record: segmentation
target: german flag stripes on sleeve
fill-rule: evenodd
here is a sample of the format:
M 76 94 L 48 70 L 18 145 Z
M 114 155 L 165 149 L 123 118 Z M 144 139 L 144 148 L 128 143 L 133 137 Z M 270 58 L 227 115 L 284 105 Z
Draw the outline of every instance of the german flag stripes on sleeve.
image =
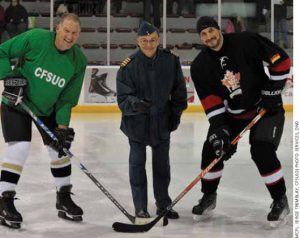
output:
M 270 80 L 278 81 L 279 80 L 284 80 L 291 77 L 290 72 L 291 63 L 291 59 L 290 58 L 280 59 L 283 57 L 278 53 L 277 53 L 270 57 L 270 62 L 271 64 L 269 66 Z

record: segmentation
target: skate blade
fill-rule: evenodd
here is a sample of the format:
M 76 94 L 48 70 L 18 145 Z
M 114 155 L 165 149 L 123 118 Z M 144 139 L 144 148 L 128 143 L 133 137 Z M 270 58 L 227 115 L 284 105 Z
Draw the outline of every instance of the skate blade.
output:
M 286 224 L 287 222 L 287 217 L 290 212 L 290 210 L 288 209 L 286 210 L 284 210 L 277 221 L 269 221 L 269 224 L 271 228 L 277 228 L 282 226 Z
M 142 218 L 136 217 L 135 220 L 134 224 L 137 225 L 143 225 L 151 222 L 156 218 Z M 162 227 L 162 226 L 166 226 L 168 224 L 168 220 L 165 216 L 164 218 L 160 219 L 156 224 L 155 226 Z
M 77 215 L 79 216 L 74 215 L 70 215 L 63 211 L 59 211 L 58 213 L 58 217 L 59 217 L 66 220 L 77 222 L 81 222 L 82 220 L 82 215 Z
M 21 227 L 21 222 L 14 222 L 8 221 L 2 218 L 0 218 L 0 224 L 9 228 L 14 229 L 20 229 Z
M 284 217 L 284 218 L 277 221 L 269 221 L 269 226 L 272 228 L 278 228 L 285 225 L 287 222 L 287 216 Z
M 193 214 L 193 220 L 197 222 L 201 222 L 207 220 L 209 220 L 213 215 L 213 210 L 208 210 L 210 211 L 206 211 L 201 215 L 199 215 Z

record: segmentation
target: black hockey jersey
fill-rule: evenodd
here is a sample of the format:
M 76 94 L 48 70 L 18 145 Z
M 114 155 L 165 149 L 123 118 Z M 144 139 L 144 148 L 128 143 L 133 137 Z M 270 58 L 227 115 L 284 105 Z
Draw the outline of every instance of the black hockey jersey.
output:
M 256 108 L 261 98 L 261 90 L 263 85 L 274 82 L 281 82 L 283 88 L 285 80 L 289 75 L 290 71 L 291 61 L 287 54 L 279 47 L 268 39 L 255 33 L 243 32 L 239 33 L 224 34 L 224 43 L 220 51 L 214 51 L 208 48 L 203 49 L 194 60 L 191 66 L 191 76 L 200 99 L 209 121 L 212 126 L 218 126 L 224 123 L 225 118 L 225 114 L 238 118 L 251 118 L 254 114 Z M 264 66 L 264 62 L 268 66 L 270 77 L 265 73 Z

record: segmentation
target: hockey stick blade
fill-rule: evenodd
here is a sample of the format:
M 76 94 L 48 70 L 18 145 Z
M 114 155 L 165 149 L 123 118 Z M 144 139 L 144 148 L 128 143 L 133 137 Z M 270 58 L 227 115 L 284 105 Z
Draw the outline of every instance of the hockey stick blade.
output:
M 116 232 L 133 233 L 137 233 L 146 232 L 148 231 L 159 222 L 161 218 L 166 215 L 167 212 L 165 212 L 155 218 L 154 220 L 148 223 L 140 225 L 134 224 L 129 224 L 118 222 L 113 223 L 112 227 Z M 165 217 L 164 217 L 163 222 L 163 226 L 169 225 L 168 224 L 168 219 Z M 167 209 L 166 211 L 168 211 Z
M 176 205 L 178 201 L 188 193 L 205 175 L 206 174 L 221 160 L 223 155 L 218 158 L 215 158 L 205 169 L 201 171 L 193 181 L 178 195 L 168 207 L 164 210 L 162 214 L 158 216 L 151 222 L 147 224 L 142 225 L 124 224 L 126 223 L 117 222 L 113 223 L 112 227 L 115 231 L 119 232 L 130 233 L 147 232 L 148 231 L 164 216 Z M 238 143 L 238 142 L 242 137 L 245 133 L 247 131 L 253 127 L 263 116 L 266 112 L 265 109 L 261 109 L 257 116 L 253 118 L 251 122 L 231 141 L 231 145 L 234 145 Z

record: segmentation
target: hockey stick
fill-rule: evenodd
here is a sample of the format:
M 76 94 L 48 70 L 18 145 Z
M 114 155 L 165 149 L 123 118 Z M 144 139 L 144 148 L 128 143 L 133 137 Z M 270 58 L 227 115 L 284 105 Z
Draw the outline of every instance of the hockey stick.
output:
M 79 166 L 81 170 L 82 171 L 87 175 L 102 192 L 109 198 L 124 215 L 134 224 L 135 224 L 136 220 L 136 218 L 127 212 L 123 206 L 118 202 L 102 184 L 95 178 L 81 162 L 79 162 Z M 52 139 L 57 141 L 58 139 L 57 138 L 51 130 L 34 114 L 28 106 L 22 102 L 21 101 L 20 105 L 31 117 L 43 131 L 47 133 L 51 138 Z M 64 148 L 64 151 L 70 159 L 74 156 L 70 151 Z
M 112 226 L 115 231 L 120 232 L 128 232 L 132 233 L 139 232 L 146 232 L 150 230 L 155 224 L 171 210 L 179 200 L 189 192 L 198 182 L 200 180 L 221 160 L 224 154 L 223 154 L 218 158 L 216 158 L 203 170 L 200 173 L 172 202 L 167 208 L 165 208 L 161 215 L 157 216 L 152 222 L 142 225 L 124 224 L 126 223 L 115 222 Z M 234 138 L 231 142 L 231 146 L 235 145 L 245 133 L 248 130 L 253 127 L 253 125 L 257 123 L 257 121 L 261 119 L 264 114 L 266 113 L 265 109 L 261 109 L 256 117 L 254 117 L 250 123 L 241 131 L 239 135 Z

